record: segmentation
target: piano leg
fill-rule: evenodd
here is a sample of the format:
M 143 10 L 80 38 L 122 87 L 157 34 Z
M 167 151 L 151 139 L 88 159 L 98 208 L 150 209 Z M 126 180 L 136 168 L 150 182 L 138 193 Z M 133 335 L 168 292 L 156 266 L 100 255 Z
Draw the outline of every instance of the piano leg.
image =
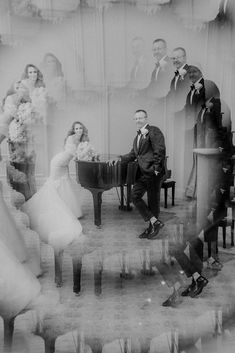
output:
M 97 261 L 94 261 L 94 287 L 95 295 L 98 296 L 102 294 L 102 279 L 103 267 L 103 263 L 99 261 L 95 260 Z
M 82 263 L 82 259 L 79 257 L 73 257 L 72 261 L 73 263 L 73 292 L 78 295 L 80 294 L 81 288 L 81 279 Z
M 9 319 L 5 318 L 4 321 L 4 352 L 11 352 L 12 344 L 13 340 L 14 326 L 15 317 Z
M 59 251 L 54 250 L 54 255 L 55 273 L 55 282 L 57 287 L 61 287 L 62 285 L 62 270 L 63 254 L 63 250 Z
M 126 187 L 126 205 L 124 205 L 124 185 L 120 185 L 120 204 L 119 209 L 123 211 L 131 211 L 132 209 L 131 205 L 130 207 L 131 197 L 131 184 L 127 184 Z
M 120 204 L 119 209 L 122 210 L 126 210 L 126 206 L 124 204 L 124 186 L 122 185 L 120 185 Z
M 95 225 L 99 227 L 101 224 L 101 212 L 102 196 L 103 190 L 89 189 L 91 192 L 93 197 L 94 209 L 94 221 Z
M 130 207 L 131 197 L 131 192 L 132 188 L 131 184 L 127 184 L 126 189 L 127 187 L 127 197 L 126 202 L 127 206 L 126 204 L 126 209 L 127 211 L 131 211 L 132 209 L 131 205 Z

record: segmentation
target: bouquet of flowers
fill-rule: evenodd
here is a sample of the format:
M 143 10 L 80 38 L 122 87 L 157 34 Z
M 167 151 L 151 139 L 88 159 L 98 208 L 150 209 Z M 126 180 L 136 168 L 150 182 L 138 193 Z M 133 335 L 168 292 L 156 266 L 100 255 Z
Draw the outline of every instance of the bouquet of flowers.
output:
M 35 121 L 35 122 L 43 120 L 44 121 L 46 116 L 47 98 L 47 96 L 46 91 L 44 87 L 37 87 L 39 88 L 35 88 L 32 93 L 31 96 L 32 104 L 31 102 L 32 107 L 33 117 Z
M 20 104 L 14 115 L 15 116 L 13 120 L 9 126 L 9 141 L 17 143 L 26 143 L 30 138 L 30 127 L 35 124 L 43 122 L 46 115 L 46 93 L 44 87 L 35 88 L 31 96 L 31 102 L 25 102 Z
M 27 178 L 25 173 L 15 168 L 12 164 L 8 163 L 7 166 L 7 172 L 8 178 L 10 178 L 13 182 L 20 183 L 25 183 L 27 182 Z
M 93 146 L 87 141 L 83 142 L 81 142 L 78 146 L 76 152 L 76 157 L 78 160 L 89 161 L 94 161 L 99 160 L 99 155 L 95 150 Z
M 27 130 L 25 124 L 19 119 L 20 120 L 13 119 L 9 126 L 9 142 L 18 143 L 26 143 L 28 138 L 27 135 Z

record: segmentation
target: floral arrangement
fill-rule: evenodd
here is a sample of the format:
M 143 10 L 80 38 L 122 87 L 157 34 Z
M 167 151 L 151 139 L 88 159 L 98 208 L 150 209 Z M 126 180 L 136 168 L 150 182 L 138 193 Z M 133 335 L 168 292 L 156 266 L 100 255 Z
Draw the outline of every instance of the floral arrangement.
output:
M 16 149 L 10 153 L 10 158 L 11 162 L 16 163 L 25 163 L 27 164 L 34 163 L 35 157 L 35 152 L 33 151 L 31 151 L 30 155 L 28 152 L 27 154 L 27 149 L 25 148 L 25 144 L 22 144 L 18 143 Z
M 25 173 L 15 168 L 12 164 L 8 163 L 7 166 L 7 172 L 8 176 L 13 182 L 20 183 L 25 183 L 27 182 L 27 178 Z
M 99 160 L 99 155 L 95 150 L 93 146 L 87 141 L 83 142 L 81 142 L 78 146 L 76 152 L 76 157 L 78 160 L 89 161 L 95 161 Z
M 27 142 L 27 131 L 22 121 L 14 119 L 10 124 L 9 127 L 9 138 L 8 142 L 13 142 L 20 143 Z
M 14 119 L 12 121 L 9 126 L 9 142 L 20 143 L 27 143 L 30 138 L 30 127 L 34 124 L 40 123 L 44 122 L 46 115 L 46 92 L 44 86 L 39 88 L 35 88 L 31 95 L 31 101 L 27 102 L 21 103 L 16 110 L 14 115 Z

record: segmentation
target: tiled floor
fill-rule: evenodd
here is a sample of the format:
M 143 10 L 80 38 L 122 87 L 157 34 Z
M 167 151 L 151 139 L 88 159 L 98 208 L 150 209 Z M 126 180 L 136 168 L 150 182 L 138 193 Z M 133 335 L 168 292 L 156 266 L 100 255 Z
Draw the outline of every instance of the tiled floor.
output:
M 171 260 L 165 256 L 166 238 L 171 234 L 173 225 L 185 216 L 186 201 L 176 200 L 176 207 L 162 208 L 161 217 L 165 224 L 159 240 L 140 240 L 137 236 L 144 228 L 144 223 L 136 211 L 126 212 L 118 210 L 118 197 L 114 188 L 103 194 L 102 215 L 102 226 L 99 230 L 93 223 L 92 197 L 88 191 L 84 190 L 84 216 L 81 221 L 86 237 L 82 262 L 81 291 L 80 296 L 75 296 L 72 290 L 73 282 L 71 252 L 75 249 L 67 249 L 64 254 L 63 271 L 63 287 L 56 288 L 54 282 L 54 265 L 53 252 L 49 245 L 42 244 L 41 251 L 43 275 L 40 280 L 44 297 L 38 305 L 43 318 L 40 333 L 48 343 L 56 338 L 55 348 L 57 353 L 90 352 L 139 352 L 143 353 L 184 352 L 209 352 L 212 346 L 215 353 L 220 352 L 219 345 L 222 339 L 224 347 L 228 347 L 227 353 L 230 348 L 234 330 L 230 321 L 235 310 L 234 300 L 235 278 L 234 266 L 235 262 L 235 248 L 220 249 L 221 259 L 224 265 L 222 270 L 216 277 L 213 271 L 205 270 L 206 275 L 209 279 L 209 283 L 199 298 L 184 298 L 176 308 L 165 308 L 161 304 L 172 292 L 155 267 L 149 276 L 149 253 L 154 252 L 157 261 Z M 44 353 L 44 346 L 42 338 L 34 334 L 37 320 L 35 311 L 30 311 L 16 317 L 13 353 Z M 227 337 L 218 334 L 227 324 Z M 188 283 L 188 280 L 182 272 L 182 282 Z M 216 344 L 210 340 L 213 335 L 217 335 Z M 0 338 L 4 329 L 0 325 Z M 216 332 L 216 322 L 220 325 Z

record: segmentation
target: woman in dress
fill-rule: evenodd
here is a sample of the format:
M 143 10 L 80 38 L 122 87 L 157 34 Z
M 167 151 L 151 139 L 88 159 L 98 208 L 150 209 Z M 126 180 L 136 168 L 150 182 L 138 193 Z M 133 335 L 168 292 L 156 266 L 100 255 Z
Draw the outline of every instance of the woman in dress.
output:
M 46 53 L 43 59 L 42 66 L 41 66 L 48 96 L 58 105 L 59 104 L 63 104 L 66 97 L 67 92 L 67 88 L 62 69 L 62 65 L 58 59 L 54 54 L 50 53 Z
M 40 190 L 30 199 L 23 205 L 23 210 L 29 215 L 31 226 L 39 235 L 43 241 L 49 244 L 54 248 L 55 256 L 55 281 L 59 287 L 62 282 L 62 276 L 61 271 L 63 250 L 71 244 L 78 244 L 78 249 L 81 249 L 82 242 L 84 238 L 82 234 L 82 226 L 77 218 L 81 216 L 81 187 L 69 177 L 69 162 L 75 157 L 77 148 L 81 142 L 89 140 L 86 127 L 81 122 L 74 122 L 66 137 L 63 151 L 55 155 L 52 159 L 50 165 L 50 176 Z M 72 263 L 78 268 L 77 263 L 79 259 Z
M 28 88 L 30 97 L 35 88 L 45 87 L 45 82 L 44 84 L 43 76 L 40 70 L 33 64 L 27 64 L 22 75 L 22 83 Z

